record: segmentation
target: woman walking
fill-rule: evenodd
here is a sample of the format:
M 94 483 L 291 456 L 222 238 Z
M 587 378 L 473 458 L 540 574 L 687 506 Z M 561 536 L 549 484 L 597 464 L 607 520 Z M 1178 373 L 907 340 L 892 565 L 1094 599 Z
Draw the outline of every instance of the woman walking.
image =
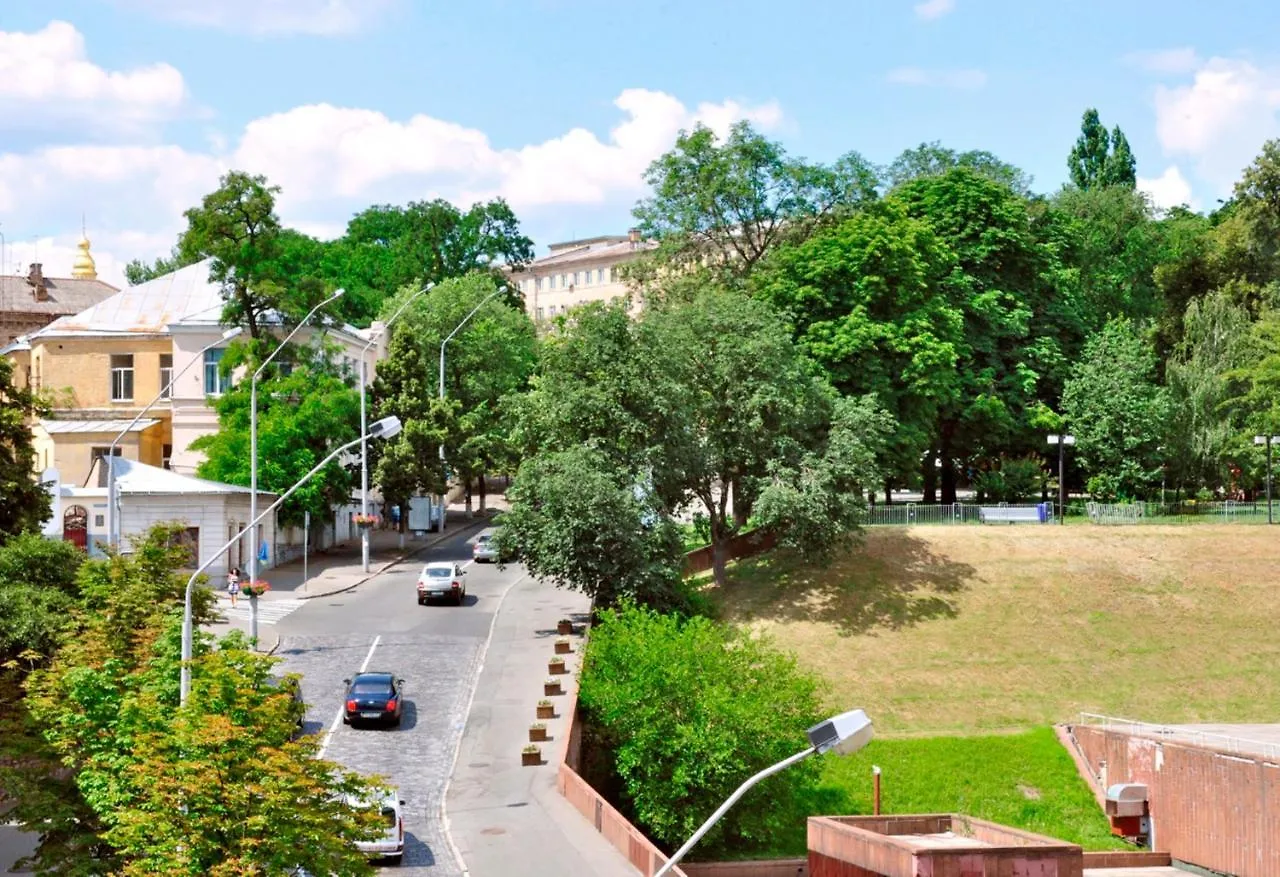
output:
M 227 590 L 233 609 L 237 604 L 237 596 L 240 590 L 240 571 L 237 567 L 233 567 L 228 571 L 227 582 Z

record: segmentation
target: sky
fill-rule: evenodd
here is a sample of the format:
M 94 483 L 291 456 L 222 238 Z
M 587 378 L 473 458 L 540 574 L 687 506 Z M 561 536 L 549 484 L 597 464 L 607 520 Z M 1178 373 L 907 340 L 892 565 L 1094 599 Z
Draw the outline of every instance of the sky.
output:
M 102 279 L 121 286 L 126 262 L 167 254 L 185 224 L 183 216 L 230 168 L 260 173 L 282 188 L 277 207 L 285 224 L 326 239 L 339 236 L 351 216 L 367 206 L 441 197 L 463 206 L 496 196 L 507 198 L 541 253 L 555 241 L 627 231 L 648 163 L 671 147 L 679 131 L 701 122 L 720 132 L 743 118 L 798 157 L 827 163 L 852 150 L 881 165 L 922 142 L 989 151 L 1032 174 L 1037 191 L 1055 192 L 1066 180 L 1066 160 L 1086 107 L 1097 107 L 1106 126 L 1121 125 L 1137 155 L 1140 184 L 1159 205 L 1213 209 L 1268 138 L 1280 136 L 1280 52 L 1267 37 L 1280 30 L 1280 5 L 1271 0 L 1074 0 L 1068 3 L 1015 0 L 655 0 L 645 3 L 535 0 L 0 0 L 0 260 L 5 273 L 22 273 L 36 260 L 50 277 L 68 275 L 84 221 Z

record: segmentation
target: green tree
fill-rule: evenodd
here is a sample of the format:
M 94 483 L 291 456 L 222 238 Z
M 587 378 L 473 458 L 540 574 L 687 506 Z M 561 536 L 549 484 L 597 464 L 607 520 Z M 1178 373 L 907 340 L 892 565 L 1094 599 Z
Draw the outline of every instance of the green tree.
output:
M 52 588 L 73 596 L 77 593 L 76 580 L 78 570 L 85 558 L 85 553 L 71 543 L 60 539 L 47 539 L 36 533 L 25 533 L 10 540 L 0 548 L 0 585 L 29 585 L 42 588 Z
M 1076 436 L 1079 459 L 1091 476 L 1112 487 L 1118 496 L 1131 499 L 1146 497 L 1153 484 L 1159 484 L 1163 455 L 1159 448 L 1169 426 L 1169 403 L 1167 390 L 1155 382 L 1155 356 L 1150 344 L 1129 319 L 1116 318 L 1088 340 L 1081 360 L 1076 363 L 1063 391 L 1062 408 L 1068 429 Z
M 1109 135 L 1101 122 L 1097 110 L 1092 108 L 1085 111 L 1082 121 L 1081 134 L 1071 152 L 1067 163 L 1073 184 L 1080 189 L 1111 186 L 1126 186 L 1131 188 L 1136 185 L 1136 162 L 1126 137 L 1117 125 Z
M 135 286 L 185 267 L 199 260 L 198 255 L 192 252 L 183 253 L 179 247 L 175 246 L 168 257 L 158 257 L 151 263 L 136 259 L 130 261 L 125 268 L 125 275 L 128 285 Z
M 849 153 L 828 166 L 789 157 L 780 145 L 756 133 L 747 122 L 739 122 L 721 143 L 710 129 L 701 125 L 680 134 L 673 149 L 652 162 L 644 177 L 652 192 L 633 209 L 643 233 L 660 241 L 656 264 L 690 266 L 710 260 L 711 269 L 722 284 L 746 277 L 773 246 L 786 240 L 801 240 L 826 219 L 842 210 L 875 200 L 877 181 L 873 167 L 857 153 Z
M 28 389 L 17 386 L 13 379 L 13 361 L 6 357 L 0 357 L 0 498 L 0 546 L 16 534 L 37 531 L 51 514 L 51 498 L 46 487 L 33 476 L 36 460 L 29 423 L 30 419 L 46 413 L 45 405 Z
M 767 641 L 738 627 L 718 624 L 700 616 L 686 620 L 627 605 L 618 611 L 606 610 L 592 632 L 580 675 L 579 697 L 591 724 L 611 752 L 627 807 L 649 836 L 669 848 L 677 847 L 746 777 L 794 754 L 805 745 L 805 730 L 821 719 L 816 681 Z M 709 856 L 729 850 L 739 855 L 778 848 L 780 838 L 797 841 L 817 782 L 818 765 L 807 760 L 762 783 L 731 809 L 701 841 L 698 849 Z
M 983 150 L 972 150 L 961 152 L 942 146 L 940 142 L 934 141 L 902 152 L 883 173 L 891 190 L 919 177 L 941 176 L 956 168 L 968 168 L 1025 196 L 1030 196 L 1032 178 L 1020 169 L 1003 161 L 993 154 Z

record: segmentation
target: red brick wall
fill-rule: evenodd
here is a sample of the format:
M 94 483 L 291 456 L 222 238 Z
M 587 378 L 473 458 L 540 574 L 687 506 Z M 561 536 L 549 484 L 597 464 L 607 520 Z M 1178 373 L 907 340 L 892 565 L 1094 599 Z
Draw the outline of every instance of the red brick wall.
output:
M 751 530 L 733 537 L 725 547 L 727 561 L 755 556 L 771 549 L 776 545 L 777 539 L 774 533 L 761 530 Z M 714 559 L 711 545 L 689 552 L 685 556 L 685 575 L 694 575 L 712 569 Z
M 1138 782 L 1148 785 L 1154 828 L 1154 846 L 1159 850 L 1169 852 L 1174 859 L 1240 877 L 1273 877 L 1280 874 L 1280 766 L 1261 759 L 1173 742 L 1137 737 L 1121 731 L 1089 726 L 1075 726 L 1072 730 L 1093 774 L 1098 775 L 1102 760 L 1107 764 L 1107 783 Z

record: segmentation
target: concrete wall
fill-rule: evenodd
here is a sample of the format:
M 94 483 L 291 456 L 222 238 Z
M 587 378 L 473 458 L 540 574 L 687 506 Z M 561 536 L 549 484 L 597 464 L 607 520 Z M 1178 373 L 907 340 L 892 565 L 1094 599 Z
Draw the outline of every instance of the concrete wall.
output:
M 1092 775 L 1100 776 L 1105 761 L 1107 783 L 1138 782 L 1148 785 L 1154 829 L 1154 845 L 1177 860 L 1240 877 L 1273 877 L 1280 874 L 1280 766 L 1259 757 L 1228 753 L 1182 743 L 1136 736 L 1121 730 L 1079 725 L 1071 729 Z

